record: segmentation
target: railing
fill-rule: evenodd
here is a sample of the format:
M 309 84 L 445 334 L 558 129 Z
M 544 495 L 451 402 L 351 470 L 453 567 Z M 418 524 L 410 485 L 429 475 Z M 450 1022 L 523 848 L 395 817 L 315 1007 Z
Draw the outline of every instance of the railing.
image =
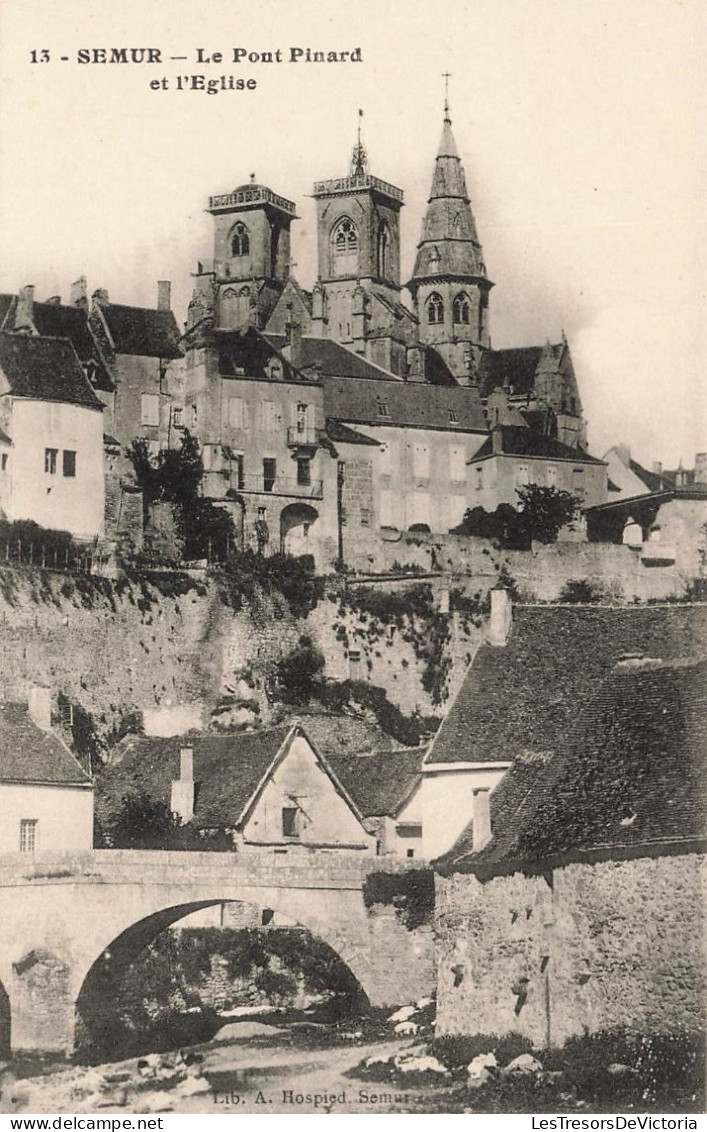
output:
M 404 194 L 402 190 L 370 174 L 358 174 L 329 180 L 316 182 L 314 186 L 314 195 L 351 192 L 361 189 L 377 189 L 392 198 L 402 202 Z
M 99 563 L 103 561 L 102 557 L 94 552 L 75 547 L 60 546 L 25 540 L 10 539 L 12 540 L 0 542 L 0 566 L 23 567 L 69 573 L 78 573 L 91 574 Z
M 231 486 L 233 490 L 245 493 L 255 493 L 321 499 L 323 494 L 323 484 L 321 479 L 312 481 L 308 484 L 299 483 L 296 477 L 277 476 L 273 478 L 258 474 L 245 474 L 239 477 L 234 474 L 231 479 Z
M 288 427 L 287 432 L 287 442 L 288 446 L 293 447 L 301 446 L 314 447 L 318 445 L 323 434 L 324 430 L 307 425 L 303 426 L 296 425 Z
M 211 196 L 209 198 L 209 211 L 216 211 L 230 208 L 236 205 L 251 203 L 269 203 L 294 216 L 296 206 L 293 202 L 279 196 L 266 188 L 254 187 L 234 191 L 230 193 Z

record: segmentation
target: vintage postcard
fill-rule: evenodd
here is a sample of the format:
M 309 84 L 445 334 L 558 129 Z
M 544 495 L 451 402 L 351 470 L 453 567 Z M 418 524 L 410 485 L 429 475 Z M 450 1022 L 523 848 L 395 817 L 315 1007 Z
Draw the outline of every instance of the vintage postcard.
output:
M 519 0 L 190 2 L 3 0 L 0 10 L 0 1117 L 14 1128 L 34 1113 L 167 1130 L 174 1115 L 556 1114 L 555 1118 L 672 1113 L 669 1127 L 693 1128 L 704 1105 L 704 760 L 707 743 L 707 405 L 705 399 L 705 7 L 696 0 Z

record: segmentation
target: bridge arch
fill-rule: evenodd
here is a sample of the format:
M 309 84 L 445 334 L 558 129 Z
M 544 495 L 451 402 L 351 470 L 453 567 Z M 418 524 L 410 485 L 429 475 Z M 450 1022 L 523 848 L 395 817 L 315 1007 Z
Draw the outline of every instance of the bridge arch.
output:
M 74 1047 L 104 1046 L 103 1032 L 109 1020 L 106 1016 L 106 1003 L 119 999 L 121 982 L 131 964 L 138 960 L 141 953 L 165 930 L 196 911 L 226 903 L 237 903 L 247 907 L 272 914 L 275 910 L 249 900 L 218 900 L 194 901 L 161 909 L 130 925 L 102 949 L 86 972 L 76 995 Z M 321 943 L 325 944 L 339 962 L 340 966 L 336 989 L 342 990 L 349 995 L 358 1008 L 365 1009 L 370 1003 L 364 988 L 341 952 L 348 950 L 345 946 L 337 948 L 307 925 L 287 917 L 292 929 L 306 930 Z

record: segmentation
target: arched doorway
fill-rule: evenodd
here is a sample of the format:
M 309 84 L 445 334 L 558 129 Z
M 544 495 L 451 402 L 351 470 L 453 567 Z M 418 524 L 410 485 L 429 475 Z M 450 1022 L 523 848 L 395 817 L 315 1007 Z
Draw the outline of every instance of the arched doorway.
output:
M 294 503 L 285 507 L 281 513 L 280 520 L 280 538 L 281 552 L 294 557 L 313 554 L 314 550 L 311 528 L 318 518 L 318 511 L 309 504 L 301 503 Z
M 348 1012 L 368 1008 L 368 998 L 352 971 L 333 947 L 303 925 L 274 910 L 242 901 L 204 901 L 165 909 L 134 924 L 105 948 L 87 972 L 76 1000 L 75 1052 L 80 1062 L 111 1060 L 174 1047 L 211 1039 L 223 1025 L 218 1010 L 251 1003 L 254 990 L 278 1005 L 284 996 L 300 994 L 304 974 L 309 974 L 309 984 L 338 995 Z M 222 910 L 213 923 L 194 927 L 194 913 Z M 185 918 L 192 923 L 185 923 L 181 932 L 165 930 L 178 927 Z M 229 908 L 236 910 L 229 919 L 222 911 Z

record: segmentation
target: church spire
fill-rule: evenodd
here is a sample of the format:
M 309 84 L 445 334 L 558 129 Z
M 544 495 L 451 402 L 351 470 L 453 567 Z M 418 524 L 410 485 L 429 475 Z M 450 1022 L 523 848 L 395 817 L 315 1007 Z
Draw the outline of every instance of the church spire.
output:
M 368 160 L 366 151 L 362 141 L 362 126 L 363 110 L 359 109 L 358 113 L 359 117 L 358 126 L 357 140 L 352 152 L 351 169 L 351 174 L 353 177 L 364 176 L 368 173 Z

